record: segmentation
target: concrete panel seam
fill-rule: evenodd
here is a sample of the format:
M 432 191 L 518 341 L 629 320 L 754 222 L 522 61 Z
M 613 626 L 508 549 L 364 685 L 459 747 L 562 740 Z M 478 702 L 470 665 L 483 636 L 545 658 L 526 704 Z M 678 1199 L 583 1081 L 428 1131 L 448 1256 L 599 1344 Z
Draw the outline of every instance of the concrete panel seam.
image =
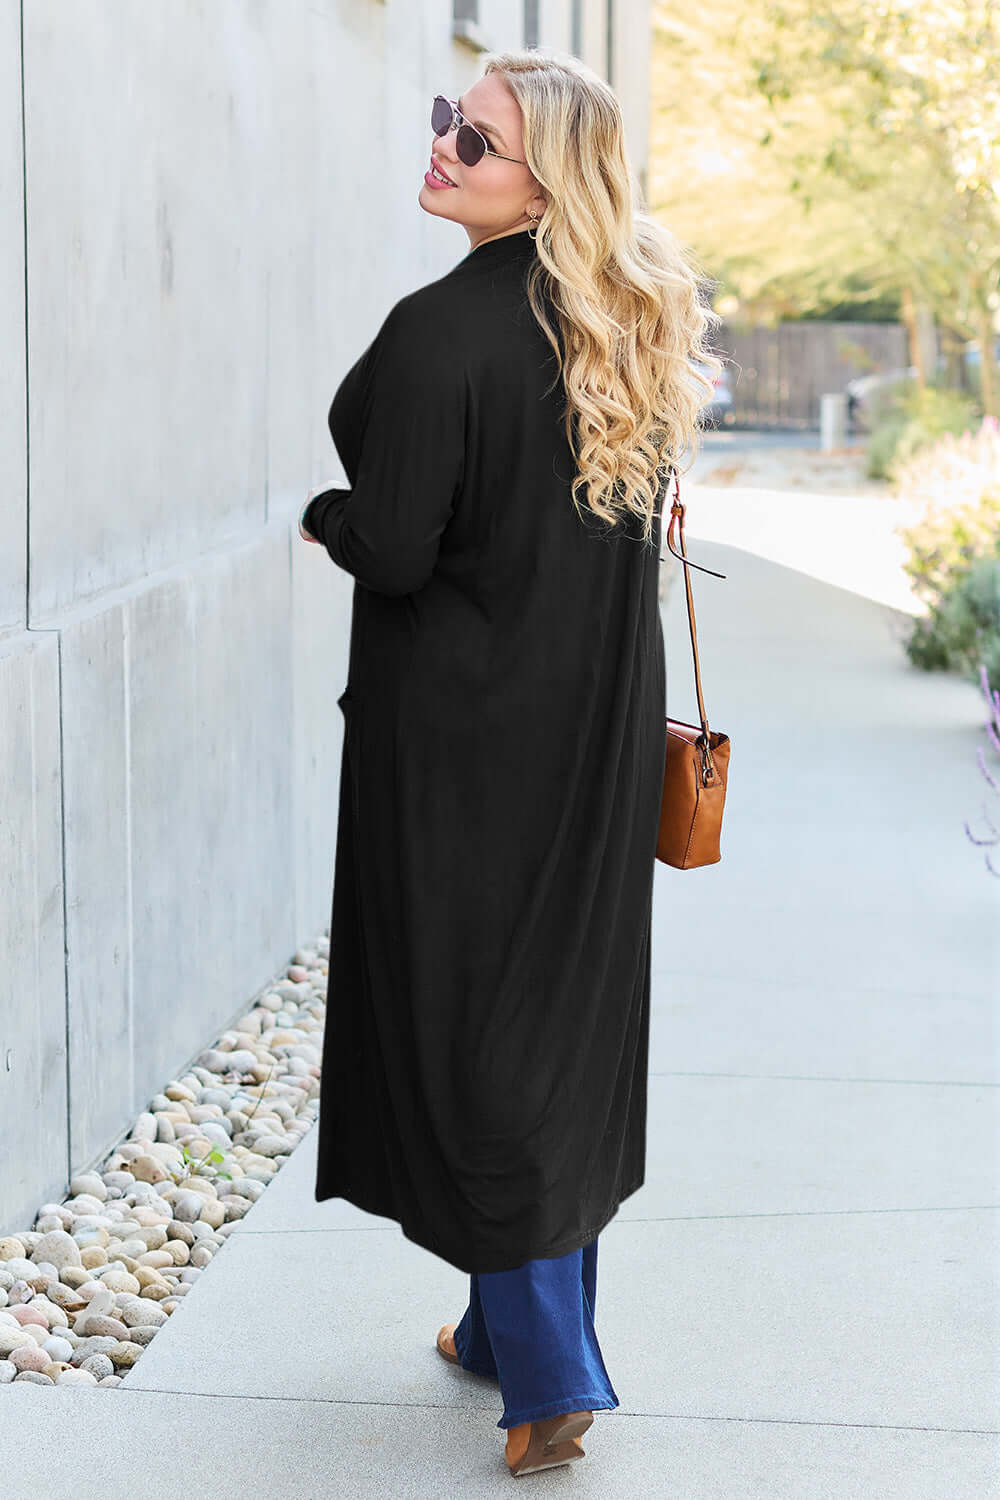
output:
M 58 739 L 59 820 L 60 828 L 60 872 L 62 892 L 64 1012 L 65 1082 L 66 1100 L 65 1135 L 65 1181 L 69 1183 L 72 1158 L 72 1130 L 73 1108 L 72 1103 L 71 1028 L 69 1001 L 68 919 L 67 896 L 67 855 L 66 832 L 64 718 L 63 710 L 64 698 L 62 639 L 60 632 L 56 632 L 58 715 L 59 730 Z
M 301 501 L 295 500 L 282 513 L 234 543 L 231 536 L 214 546 L 175 561 L 166 567 L 145 573 L 124 583 L 76 602 L 50 616 L 47 623 L 25 627 L 34 630 L 57 630 L 73 626 L 102 615 L 112 608 L 127 605 L 166 583 L 185 582 L 200 569 L 220 568 L 230 561 L 287 531 L 290 537 L 296 525 Z
M 25 78 L 24 71 L 24 3 L 20 0 L 19 11 L 21 154 L 22 180 L 22 234 L 24 301 L 24 391 L 25 459 L 24 481 L 25 493 L 25 573 L 24 618 L 26 626 L 29 618 L 30 584 L 30 435 L 29 409 L 30 405 L 29 373 L 28 266 L 26 148 Z
M 127 967 L 128 1069 L 128 1096 L 131 1101 L 135 1096 L 135 1033 L 134 960 L 135 941 L 133 916 L 134 888 L 132 795 L 132 668 L 130 648 L 129 611 L 123 609 L 121 613 L 122 633 L 123 719 L 125 845 L 125 911 Z

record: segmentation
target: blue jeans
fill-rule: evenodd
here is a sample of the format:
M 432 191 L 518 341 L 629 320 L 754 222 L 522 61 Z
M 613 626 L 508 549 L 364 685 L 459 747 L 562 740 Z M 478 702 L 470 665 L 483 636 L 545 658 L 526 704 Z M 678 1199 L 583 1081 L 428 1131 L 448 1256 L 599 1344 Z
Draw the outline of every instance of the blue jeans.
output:
M 603 1361 L 594 1326 L 596 1296 L 597 1238 L 588 1245 L 562 1257 L 530 1260 L 518 1268 L 502 1272 L 470 1274 L 470 1303 L 453 1335 L 462 1368 L 499 1381 L 505 1411 L 497 1426 L 503 1429 L 570 1411 L 611 1409 L 619 1405 Z

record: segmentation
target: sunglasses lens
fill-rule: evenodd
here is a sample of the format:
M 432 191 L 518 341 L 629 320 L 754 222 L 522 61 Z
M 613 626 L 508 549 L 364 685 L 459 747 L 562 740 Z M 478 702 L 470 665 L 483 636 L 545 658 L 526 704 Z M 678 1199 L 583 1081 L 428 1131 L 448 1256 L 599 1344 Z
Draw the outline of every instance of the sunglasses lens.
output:
M 472 166 L 482 159 L 486 145 L 477 130 L 463 123 L 458 129 L 456 137 L 456 149 L 458 157 L 465 165 Z M 432 104 L 431 122 L 435 135 L 443 135 L 450 131 L 454 122 L 454 111 L 449 101 L 442 96 L 436 96 Z
M 479 162 L 483 155 L 485 149 L 482 137 L 472 127 L 463 124 L 458 130 L 456 140 L 456 148 L 458 156 L 463 163 L 470 166 Z

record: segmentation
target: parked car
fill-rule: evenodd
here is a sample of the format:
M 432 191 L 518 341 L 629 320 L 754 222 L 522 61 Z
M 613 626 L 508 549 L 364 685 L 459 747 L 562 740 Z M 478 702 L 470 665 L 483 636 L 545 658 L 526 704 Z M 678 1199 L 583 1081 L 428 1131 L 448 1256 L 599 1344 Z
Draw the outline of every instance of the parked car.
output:
M 973 340 L 966 343 L 963 350 L 963 357 L 967 367 L 978 367 L 981 359 L 981 349 L 978 341 Z M 1000 364 L 1000 339 L 998 339 L 994 348 L 994 359 Z
M 711 367 L 701 362 L 693 362 L 694 369 L 707 378 L 712 379 L 715 393 L 702 409 L 702 423 L 705 428 L 714 428 L 722 425 L 730 411 L 733 400 L 728 369 L 724 364 L 718 374 L 712 375 Z
M 870 430 L 872 411 L 881 394 L 891 387 L 917 378 L 917 369 L 913 366 L 862 375 L 848 382 L 844 389 L 848 399 L 848 422 L 855 427 Z M 962 356 L 965 373 L 965 387 L 976 393 L 980 388 L 980 371 L 981 353 L 978 341 L 969 341 L 963 347 Z M 944 355 L 939 355 L 937 362 L 938 377 L 942 375 L 948 365 Z M 1000 363 L 1000 339 L 995 346 L 995 357 Z
M 856 377 L 847 383 L 844 390 L 847 397 L 847 423 L 856 429 L 870 430 L 872 409 L 881 395 L 891 387 L 916 377 L 916 367 L 911 366 L 906 369 L 897 368 Z
M 981 349 L 978 341 L 968 341 L 963 348 L 964 383 L 966 388 L 978 399 L 982 399 Z M 994 348 L 994 362 L 1000 366 L 1000 338 Z

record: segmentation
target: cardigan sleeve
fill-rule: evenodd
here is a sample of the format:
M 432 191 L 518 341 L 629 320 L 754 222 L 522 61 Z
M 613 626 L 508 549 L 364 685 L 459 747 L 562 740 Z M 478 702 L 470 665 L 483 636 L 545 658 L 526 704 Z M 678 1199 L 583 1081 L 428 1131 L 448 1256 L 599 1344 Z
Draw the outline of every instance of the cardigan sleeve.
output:
M 396 305 L 389 313 L 363 361 L 356 410 L 360 412 L 359 459 L 352 487 L 327 490 L 312 500 L 303 515 L 303 526 L 325 546 L 332 560 L 368 588 L 391 596 L 413 593 L 430 580 L 442 535 L 460 491 L 465 465 L 466 390 L 464 371 L 423 305 L 410 296 Z M 336 396 L 329 420 L 332 433 L 338 401 Z

